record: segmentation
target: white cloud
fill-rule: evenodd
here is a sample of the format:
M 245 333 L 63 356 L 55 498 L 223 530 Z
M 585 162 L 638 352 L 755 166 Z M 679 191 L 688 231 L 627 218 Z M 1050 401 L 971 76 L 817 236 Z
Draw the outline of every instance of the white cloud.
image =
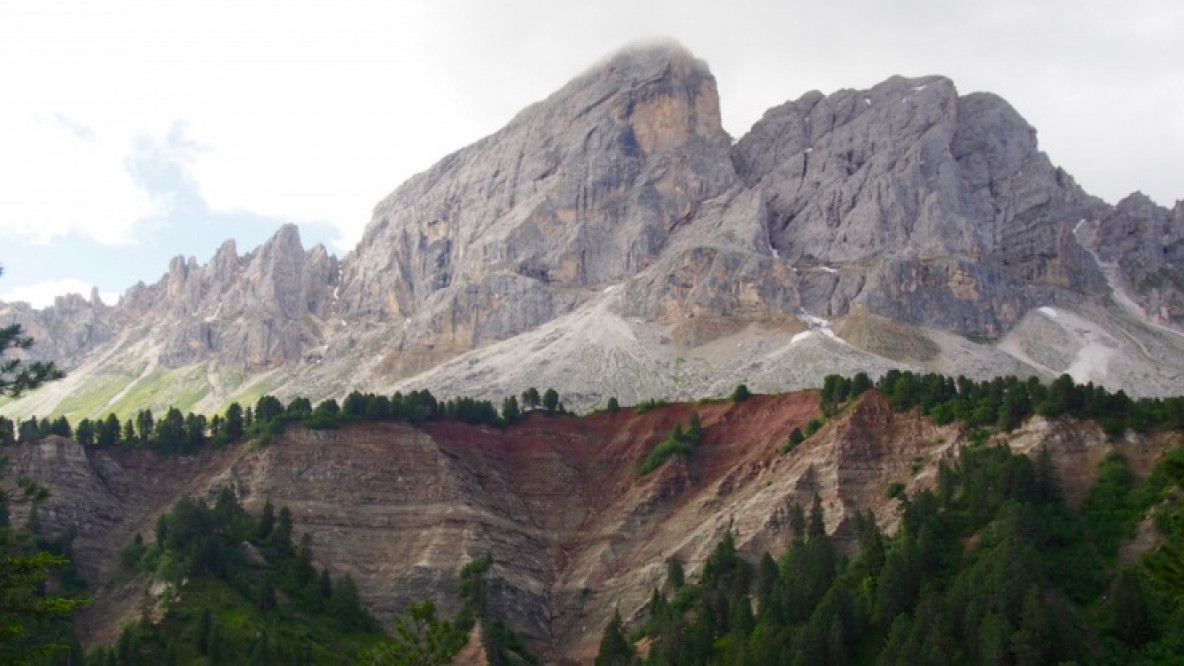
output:
M 6 154 L 0 182 L 0 229 L 43 241 L 73 233 L 113 243 L 130 242 L 137 220 L 162 214 L 166 204 L 139 191 L 124 167 L 143 136 L 162 138 L 178 123 L 199 147 L 188 167 L 212 212 L 247 212 L 294 221 L 325 221 L 335 226 L 343 239 L 357 240 L 375 202 L 402 180 L 484 132 L 468 130 L 482 109 L 459 108 L 447 93 L 458 81 L 433 70 L 431 60 L 458 46 L 438 37 L 446 20 L 431 3 L 314 3 L 256 2 L 235 4 L 128 2 L 107 3 L 41 3 L 0 7 L 0 62 L 21 62 L 21 67 L 0 67 L 0 88 L 6 91 L 0 125 L 0 149 Z M 481 129 L 491 132 L 509 113 Z
M 0 111 L 0 181 L 0 228 L 19 237 L 42 243 L 71 234 L 78 234 L 106 244 L 126 244 L 132 240 L 132 229 L 137 220 L 158 212 L 161 206 L 135 184 L 122 163 L 129 147 L 124 138 L 93 130 L 76 121 L 67 126 L 61 114 L 12 113 L 11 106 L 8 111 Z
M 7 303 L 25 302 L 38 309 L 53 305 L 55 298 L 69 294 L 79 294 L 89 298 L 94 285 L 82 280 L 74 278 L 66 278 L 16 287 L 0 293 L 0 301 Z M 111 292 L 100 292 L 100 297 L 105 304 L 112 305 L 118 301 L 119 295 Z

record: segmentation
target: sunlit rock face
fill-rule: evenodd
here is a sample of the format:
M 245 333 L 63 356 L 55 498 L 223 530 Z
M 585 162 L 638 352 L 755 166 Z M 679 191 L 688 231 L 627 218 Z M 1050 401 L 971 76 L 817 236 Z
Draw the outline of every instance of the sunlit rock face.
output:
M 415 385 L 492 398 L 522 390 L 497 381 L 552 381 L 583 408 L 642 387 L 667 395 L 718 393 L 720 377 L 745 372 L 744 344 L 715 342 L 754 325 L 777 328 L 787 336 L 777 363 L 804 368 L 823 363 L 816 355 L 788 360 L 790 337 L 817 320 L 889 320 L 916 329 L 905 337 L 956 335 L 979 346 L 924 343 L 937 350 L 909 367 L 980 376 L 994 370 L 1055 377 L 1076 362 L 1046 365 L 1004 343 L 1041 306 L 1074 311 L 1105 330 L 1116 351 L 1089 378 L 1142 396 L 1184 390 L 1184 363 L 1177 334 L 1148 324 L 1177 326 L 1184 310 L 1184 204 L 1169 211 L 1136 194 L 1113 207 L 1089 195 L 1039 150 L 1035 131 L 1002 99 L 986 93 L 960 94 L 948 78 L 892 78 L 866 91 L 811 92 L 771 109 L 737 142 L 722 131 L 716 83 L 707 65 L 674 43 L 629 47 L 597 64 L 546 99 L 527 107 L 503 129 L 446 157 L 380 200 L 358 246 L 340 261 L 320 246 L 305 251 L 294 226 L 284 226 L 264 245 L 242 256 L 230 241 L 205 265 L 178 256 L 157 283 L 137 285 L 112 306 L 70 297 L 41 312 L 19 305 L 0 307 L 0 320 L 21 322 L 40 343 L 32 357 L 55 359 L 72 371 L 68 393 L 98 413 L 118 396 L 88 397 L 115 381 L 148 383 L 174 370 L 203 385 L 182 408 L 213 412 L 262 383 L 279 396 L 340 397 L 355 388 L 386 391 Z M 878 351 L 894 346 L 884 327 L 861 327 L 860 345 L 818 351 L 846 355 L 831 365 L 872 370 L 906 362 Z M 820 378 L 810 371 L 769 379 L 769 390 L 804 387 Z M 65 396 L 39 398 L 29 409 L 49 414 Z M 573 346 L 556 359 L 543 352 L 564 339 Z

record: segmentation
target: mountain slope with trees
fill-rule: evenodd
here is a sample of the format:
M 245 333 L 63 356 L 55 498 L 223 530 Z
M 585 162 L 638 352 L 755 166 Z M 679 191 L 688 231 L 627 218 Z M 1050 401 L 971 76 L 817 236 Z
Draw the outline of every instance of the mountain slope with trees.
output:
M 615 617 L 604 629 L 597 664 L 1048 664 L 1158 664 L 1174 662 L 1184 650 L 1184 597 L 1178 565 L 1184 448 L 1174 448 L 1141 483 L 1134 483 L 1122 454 L 1112 454 L 1079 510 L 1065 503 L 1051 457 L 1043 450 L 1034 460 L 999 446 L 980 444 L 963 448 L 954 464 L 939 467 L 937 487 L 912 495 L 899 494 L 902 525 L 894 536 L 883 535 L 870 511 L 856 519 L 854 547 L 827 536 L 820 499 L 792 509 L 793 543 L 774 559 L 767 551 L 755 562 L 738 554 L 733 533 L 726 533 L 691 584 L 672 571 L 663 587 L 656 587 L 641 619 L 629 630 Z M 1134 536 L 1137 522 L 1150 511 L 1163 530 L 1165 542 L 1140 560 L 1117 559 L 1118 545 Z
M 83 446 L 59 436 L 5 447 L 15 474 L 32 477 L 52 489 L 40 522 L 52 533 L 74 528 L 78 567 L 91 583 L 95 604 L 79 616 L 87 642 L 117 642 L 119 617 L 138 617 L 137 593 L 105 586 L 121 569 L 120 551 L 140 533 L 146 549 L 156 542 L 156 517 L 185 495 L 215 507 L 227 487 L 252 516 L 265 516 L 267 502 L 289 509 L 292 534 L 306 535 L 312 564 L 338 580 L 353 578 L 361 605 L 381 620 L 401 614 L 414 602 L 431 601 L 442 619 L 461 612 L 460 572 L 468 562 L 489 556 L 487 608 L 542 659 L 592 660 L 600 640 L 599 631 L 618 609 L 625 626 L 636 628 L 673 555 L 696 580 L 726 532 L 751 564 L 764 552 L 782 553 L 796 541 L 794 506 L 809 507 L 819 497 L 823 530 L 841 552 L 851 553 L 872 512 L 878 530 L 895 535 L 908 518 L 899 498 L 937 491 L 964 452 L 1007 442 L 1013 451 L 1046 454 L 1042 475 L 1055 468 L 1069 500 L 1089 515 L 1104 562 L 1128 538 L 1137 507 L 1112 513 L 1104 494 L 1085 502 L 1099 473 L 1123 496 L 1175 442 L 1177 399 L 1134 401 L 1098 388 L 1060 380 L 1048 385 L 1006 378 L 989 383 L 897 372 L 881 379 L 829 377 L 818 391 L 763 396 L 737 386 L 730 399 L 671 404 L 659 400 L 578 416 L 560 413 L 560 399 L 535 401 L 532 392 L 502 402 L 514 419 L 489 404 L 459 399 L 351 394 L 341 405 L 296 399 L 285 405 L 266 395 L 243 411 L 242 436 L 233 440 L 208 439 L 192 451 L 151 446 L 149 438 Z M 1121 453 L 1125 468 L 1106 458 Z M 239 422 L 228 413 L 221 423 Z

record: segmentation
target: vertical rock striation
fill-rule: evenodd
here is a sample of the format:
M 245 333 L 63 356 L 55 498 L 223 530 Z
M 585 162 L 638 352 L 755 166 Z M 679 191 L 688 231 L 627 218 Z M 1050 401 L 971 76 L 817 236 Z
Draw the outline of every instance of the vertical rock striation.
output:
M 736 146 L 731 155 L 746 184 L 765 192 L 771 245 L 779 254 L 813 275 L 804 306 L 829 315 L 842 315 L 859 303 L 875 314 L 964 334 L 1000 336 L 1035 304 L 1075 299 L 1104 285 L 1102 275 L 1071 234 L 1072 225 L 1101 206 L 1036 149 L 1035 131 L 1004 100 L 989 94 L 958 95 L 952 82 L 942 77 L 893 78 L 867 91 L 842 91 L 827 97 L 815 92 L 770 110 Z M 818 267 L 835 277 L 817 280 Z
M 342 308 L 347 315 L 412 321 L 419 334 L 437 337 L 440 343 L 469 347 L 526 331 L 572 308 L 582 298 L 571 289 L 595 288 L 627 279 L 654 263 L 674 230 L 692 217 L 702 202 L 720 194 L 736 180 L 727 156 L 730 140 L 721 127 L 715 82 L 706 66 L 680 47 L 627 49 L 578 78 L 547 99 L 522 111 L 506 128 L 450 156 L 409 181 L 379 203 L 357 251 L 345 262 Z

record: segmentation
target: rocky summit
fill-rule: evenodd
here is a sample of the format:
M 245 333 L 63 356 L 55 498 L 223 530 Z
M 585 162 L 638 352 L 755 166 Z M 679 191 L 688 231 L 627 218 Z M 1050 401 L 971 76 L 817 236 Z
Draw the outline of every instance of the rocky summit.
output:
M 305 251 L 294 226 L 282 227 L 268 243 L 242 256 L 230 241 L 205 266 L 179 256 L 156 284 L 135 286 L 113 305 L 71 296 L 40 312 L 18 303 L 0 306 L 0 320 L 21 323 L 40 343 L 32 353 L 59 361 L 70 377 L 44 391 L 0 407 L 9 416 L 62 413 L 74 418 L 170 407 L 212 413 L 259 395 L 339 397 L 353 389 L 381 392 L 413 388 L 498 400 L 531 385 L 556 387 L 577 411 L 619 399 L 719 395 L 742 381 L 763 392 L 818 385 L 825 374 L 906 368 L 972 376 L 1068 374 L 1140 396 L 1179 393 L 1184 386 L 1184 249 L 1184 203 L 1168 211 L 1138 193 L 1113 206 L 1089 195 L 1037 148 L 1036 131 L 1005 101 L 988 93 L 961 94 L 949 79 L 895 77 L 864 91 L 811 92 L 770 110 L 738 141 L 722 130 L 716 83 L 707 65 L 676 44 L 626 48 L 521 112 L 503 129 L 442 159 L 380 201 L 358 247 L 340 260 L 320 246 Z

